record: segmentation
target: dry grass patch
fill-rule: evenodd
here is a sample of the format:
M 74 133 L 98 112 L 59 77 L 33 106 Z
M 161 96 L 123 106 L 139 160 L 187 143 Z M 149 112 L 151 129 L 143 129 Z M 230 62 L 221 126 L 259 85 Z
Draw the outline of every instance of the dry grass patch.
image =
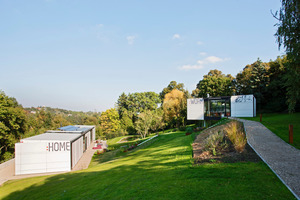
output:
M 248 144 L 244 130 L 243 123 L 233 120 L 228 123 L 205 130 L 200 134 L 197 137 L 193 144 L 193 151 L 195 163 L 203 163 L 226 162 L 233 162 L 250 161 L 255 162 L 260 161 L 260 159 Z

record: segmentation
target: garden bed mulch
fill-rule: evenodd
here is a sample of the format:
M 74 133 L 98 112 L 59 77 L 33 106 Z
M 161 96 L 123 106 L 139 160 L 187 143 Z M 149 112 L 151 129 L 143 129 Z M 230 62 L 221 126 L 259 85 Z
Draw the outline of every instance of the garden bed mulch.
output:
M 192 143 L 193 151 L 194 164 L 215 163 L 225 163 L 246 162 L 260 162 L 261 160 L 260 158 L 251 147 L 247 144 L 246 143 L 245 150 L 241 153 L 236 152 L 233 148 L 228 151 L 224 152 L 220 152 L 216 155 L 212 155 L 210 152 L 205 150 L 204 147 L 204 143 L 205 139 L 215 132 L 221 131 L 225 128 L 226 124 L 218 126 L 202 131 L 198 136 L 197 136 L 193 144 Z

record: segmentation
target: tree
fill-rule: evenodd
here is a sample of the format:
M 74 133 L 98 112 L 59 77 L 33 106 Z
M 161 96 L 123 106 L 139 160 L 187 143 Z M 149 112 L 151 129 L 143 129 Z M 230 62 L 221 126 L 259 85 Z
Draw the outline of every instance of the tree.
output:
M 236 79 L 236 90 L 237 94 L 254 94 L 257 100 L 258 110 L 271 111 L 276 112 L 285 110 L 287 107 L 285 103 L 287 90 L 285 85 L 287 72 L 286 68 L 287 62 L 287 56 L 279 57 L 274 61 L 272 61 L 265 63 L 258 59 L 258 60 L 251 64 L 246 66 L 243 71 L 237 74 Z
M 274 61 L 271 60 L 268 64 L 269 68 L 267 72 L 269 78 L 269 82 L 265 92 L 264 94 L 265 104 L 263 105 L 263 109 L 269 111 L 275 112 L 279 112 L 284 111 L 288 109 L 286 102 L 287 90 L 286 84 L 287 68 L 286 69 L 287 63 L 287 59 L 286 55 L 281 57 L 276 57 L 278 58 Z
M 6 96 L 4 92 L 0 91 L 0 158 L 1 160 L 9 158 L 13 153 L 14 151 L 14 144 L 20 140 L 27 130 L 28 126 L 27 125 L 27 120 L 25 112 L 22 107 L 23 106 L 19 105 L 15 98 L 10 97 Z
M 153 113 L 149 110 L 145 110 L 145 111 L 139 114 L 138 117 L 137 121 L 135 123 L 136 130 L 140 133 L 141 137 L 144 138 L 148 135 L 149 131 L 150 128 L 153 121 Z
M 155 132 L 160 129 L 164 127 L 163 114 L 164 114 L 162 109 L 161 108 L 153 111 L 152 112 L 153 117 L 151 125 L 151 130 Z
M 120 129 L 120 124 L 119 115 L 116 109 L 112 108 L 111 108 L 102 113 L 100 117 L 100 127 L 103 134 L 108 135 L 117 131 Z
M 184 84 L 182 83 L 178 83 L 178 85 L 176 81 L 171 81 L 167 87 L 163 89 L 161 93 L 160 92 L 160 97 L 163 102 L 164 99 L 166 94 L 171 92 L 174 89 L 176 89 L 183 92 L 187 92 L 186 91 L 184 88 Z
M 163 103 L 163 110 L 167 121 L 175 120 L 176 124 L 176 125 L 178 128 L 180 123 L 184 124 L 184 120 L 186 117 L 186 115 L 182 115 L 182 113 L 186 110 L 187 106 L 187 100 L 185 95 L 184 92 L 180 91 L 176 89 L 173 89 L 171 92 L 166 94 Z
M 134 125 L 131 118 L 129 117 L 128 113 L 129 112 L 125 109 L 122 116 L 121 121 L 120 119 L 121 125 L 121 129 L 125 131 L 130 134 L 132 134 L 136 132 L 134 126 Z
M 274 25 L 278 27 L 276 35 L 279 48 L 283 45 L 286 51 L 288 60 L 287 71 L 287 79 L 286 83 L 287 89 L 287 102 L 290 113 L 295 111 L 295 107 L 300 98 L 300 4 L 299 0 L 282 0 L 282 5 L 279 11 L 275 13 L 274 17 L 279 21 Z
M 269 68 L 268 64 L 264 63 L 263 64 L 259 58 L 254 64 L 253 62 L 253 68 L 252 68 L 250 80 L 249 79 L 251 86 L 251 92 L 256 98 L 258 106 L 258 110 L 261 110 L 261 107 L 264 103 L 265 105 L 265 97 L 264 99 L 267 89 L 267 88 L 269 85 L 269 76 L 267 72 Z
M 248 94 L 252 94 L 250 81 L 251 75 L 251 73 L 253 69 L 253 65 L 246 65 L 246 66 L 243 70 L 243 71 L 237 74 L 236 77 L 235 85 L 236 91 L 237 94 L 241 94 L 245 95 Z
M 229 96 L 233 94 L 234 92 L 234 87 L 233 83 L 234 77 L 232 77 L 229 73 L 228 75 L 224 75 L 221 71 L 214 69 L 216 70 L 211 70 L 208 74 L 203 76 L 203 79 L 199 81 L 196 88 L 192 93 L 193 98 L 194 97 L 206 97 L 207 95 L 208 94 L 215 97 L 220 96 Z
M 123 116 L 123 112 L 127 112 L 127 116 L 131 118 L 133 123 L 135 122 L 139 114 L 140 113 L 144 112 L 146 110 L 153 110 L 157 109 L 158 105 L 159 102 L 160 104 L 160 99 L 158 94 L 154 92 L 143 92 L 139 93 L 130 93 L 127 95 L 124 93 L 122 93 L 117 102 L 117 108 L 120 116 L 122 120 Z

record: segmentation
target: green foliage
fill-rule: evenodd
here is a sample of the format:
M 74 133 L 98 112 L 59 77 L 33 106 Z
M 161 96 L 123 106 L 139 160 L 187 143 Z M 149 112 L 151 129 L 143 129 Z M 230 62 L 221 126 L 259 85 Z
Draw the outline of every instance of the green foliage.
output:
M 160 104 L 160 99 L 158 94 L 154 92 L 143 92 L 139 93 L 130 93 L 127 95 L 124 93 L 122 93 L 117 102 L 117 109 L 119 113 L 121 119 L 123 118 L 123 114 L 127 111 L 127 115 L 132 119 L 133 123 L 134 123 L 137 118 L 138 114 L 141 113 L 146 110 L 153 110 L 157 109 L 158 105 L 159 102 Z
M 253 67 L 251 73 L 250 81 L 251 89 L 251 93 L 256 97 L 257 105 L 258 103 L 258 107 L 259 111 L 261 109 L 261 105 L 264 101 L 264 94 L 266 93 L 268 85 L 269 85 L 269 76 L 267 72 L 267 67 L 265 63 L 262 63 L 260 59 L 258 59 L 254 64 L 253 62 Z
M 137 132 L 142 136 L 140 137 L 145 138 L 148 134 L 150 129 L 153 122 L 153 113 L 149 110 L 145 110 L 145 111 L 141 113 L 138 115 L 138 119 L 135 123 L 135 125 Z
M 131 118 L 129 117 L 128 112 L 127 110 L 124 110 L 122 117 L 120 121 L 121 125 L 121 129 L 122 129 L 127 132 L 127 133 L 132 134 L 136 133 L 136 131 L 134 127 L 134 125 Z
M 152 117 L 153 115 L 151 126 L 151 130 L 154 132 L 158 131 L 160 129 L 164 128 L 165 124 L 163 118 L 163 114 L 164 114 L 162 109 L 160 107 L 159 109 L 152 111 Z
M 186 127 L 185 131 L 188 133 L 193 133 L 193 128 L 191 127 Z
M 203 79 L 199 81 L 196 88 L 192 93 L 193 98 L 194 97 L 206 97 L 207 95 L 208 94 L 215 97 L 220 96 L 229 96 L 233 94 L 234 90 L 234 86 L 233 82 L 234 78 L 229 74 L 228 75 L 224 75 L 221 71 L 214 69 L 216 70 L 211 70 L 208 74 L 203 76 Z
M 255 62 L 245 67 L 242 72 L 238 73 L 236 77 L 236 90 L 237 94 L 252 94 L 256 97 L 257 103 L 257 107 L 259 112 L 264 111 L 274 112 L 275 111 L 283 111 L 287 109 L 286 101 L 287 91 L 286 83 L 287 81 L 287 66 L 288 64 L 286 55 L 281 57 L 278 57 L 275 61 L 271 61 L 267 63 L 262 63 L 259 59 Z
M 224 138 L 224 133 L 220 131 L 212 134 L 207 138 L 205 140 L 205 150 L 210 151 L 213 155 L 217 155 L 217 152 L 219 152 L 219 149 L 227 148 L 227 144 Z
M 14 144 L 20 140 L 24 135 L 28 128 L 26 115 L 21 105 L 19 105 L 15 98 L 10 97 L 6 96 L 4 92 L 0 91 L 0 160 L 7 159 L 7 155 L 13 153 L 14 151 Z M 7 152 L 6 154 L 4 153 Z
M 111 108 L 102 113 L 100 117 L 100 127 L 103 134 L 107 136 L 110 134 L 114 134 L 115 135 L 114 133 L 119 131 L 120 129 L 120 124 L 119 115 L 116 109 L 112 108 Z
M 286 83 L 287 89 L 287 95 L 288 101 L 287 99 L 288 107 L 290 112 L 295 112 L 295 107 L 300 98 L 300 47 L 300 5 L 299 0 L 281 0 L 282 4 L 280 10 L 273 15 L 279 22 L 275 24 L 278 28 L 275 36 L 277 37 L 277 41 L 279 45 L 279 49 L 283 45 L 286 51 L 288 59 L 289 64 L 287 65 L 288 69 L 287 79 Z

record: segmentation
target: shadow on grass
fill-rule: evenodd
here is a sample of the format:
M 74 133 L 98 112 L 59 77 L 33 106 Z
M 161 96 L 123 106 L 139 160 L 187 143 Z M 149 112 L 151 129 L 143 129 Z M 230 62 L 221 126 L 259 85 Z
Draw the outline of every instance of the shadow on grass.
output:
M 225 164 L 203 165 L 193 167 L 191 163 L 191 149 L 190 151 L 191 136 L 185 136 L 181 133 L 175 133 L 173 134 L 161 135 L 157 141 L 148 147 L 132 153 L 125 157 L 112 162 L 94 166 L 86 170 L 47 177 L 45 177 L 40 180 L 33 178 L 17 181 L 6 184 L 0 189 L 0 193 L 5 192 L 8 194 L 2 199 L 103 199 L 201 199 L 291 199 L 292 197 L 290 193 L 281 183 L 273 173 L 262 163 L 245 163 Z

